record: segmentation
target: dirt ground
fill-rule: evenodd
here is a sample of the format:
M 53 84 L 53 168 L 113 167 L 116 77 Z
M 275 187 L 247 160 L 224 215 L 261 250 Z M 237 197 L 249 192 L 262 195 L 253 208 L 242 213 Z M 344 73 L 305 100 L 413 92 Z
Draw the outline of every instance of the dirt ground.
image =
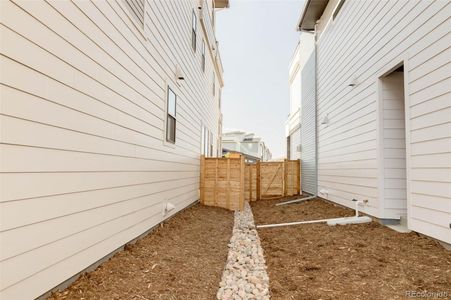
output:
M 214 299 L 218 289 L 228 252 L 228 243 L 232 233 L 233 223 L 233 213 L 224 209 L 202 206 L 198 204 L 178 214 L 135 244 L 127 246 L 124 251 L 119 252 L 92 272 L 86 273 L 64 291 L 52 295 L 49 299 L 187 299 Z
M 312 224 L 273 228 L 258 229 L 267 264 L 272 299 L 406 299 L 410 291 L 447 292 L 448 296 L 442 294 L 441 298 L 451 299 L 451 254 L 435 241 L 412 232 L 405 234 L 398 233 L 376 222 L 366 224 L 339 226 L 331 227 L 325 224 Z M 276 201 L 264 201 L 252 202 L 253 212 L 256 224 L 263 224 L 328 218 L 353 215 L 355 211 L 318 199 L 302 203 L 275 207 Z

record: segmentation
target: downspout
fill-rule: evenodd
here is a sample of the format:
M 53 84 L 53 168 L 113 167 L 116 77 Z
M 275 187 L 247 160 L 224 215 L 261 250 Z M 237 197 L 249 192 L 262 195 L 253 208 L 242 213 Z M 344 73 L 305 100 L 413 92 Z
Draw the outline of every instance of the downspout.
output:
M 318 108 L 317 102 L 318 104 L 317 98 L 318 84 L 317 57 L 318 53 L 317 48 L 317 23 L 316 25 L 315 23 L 313 35 L 314 33 L 314 55 L 315 83 L 315 173 L 316 179 L 315 177 L 316 183 L 315 196 L 319 195 L 318 194 L 318 117 L 317 106 Z
M 300 202 L 313 199 L 318 196 L 318 140 L 317 136 L 318 132 L 318 125 L 317 118 L 318 120 L 317 111 L 317 86 L 318 88 L 317 79 L 317 43 L 316 45 L 317 40 L 316 27 L 316 23 L 313 32 L 299 28 L 298 26 L 297 31 L 315 35 L 314 36 L 314 61 L 315 67 L 314 65 L 315 72 L 314 77 L 315 75 L 315 176 L 316 188 L 313 195 L 306 197 L 283 202 L 276 204 L 278 206 Z

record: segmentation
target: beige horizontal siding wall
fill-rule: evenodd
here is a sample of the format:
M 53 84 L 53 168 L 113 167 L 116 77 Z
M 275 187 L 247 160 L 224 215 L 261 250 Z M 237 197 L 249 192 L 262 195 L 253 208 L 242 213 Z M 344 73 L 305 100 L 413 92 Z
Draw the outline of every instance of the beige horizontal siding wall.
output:
M 404 61 L 408 120 L 408 170 L 409 227 L 414 230 L 451 243 L 449 224 L 451 217 L 451 70 L 450 53 L 451 3 L 446 1 L 357 1 L 347 0 L 336 18 L 327 25 L 318 42 L 318 147 L 319 189 L 328 192 L 321 195 L 344 205 L 351 206 L 351 198 L 370 199 L 365 211 L 380 218 L 384 216 L 379 200 L 378 179 L 378 158 L 377 93 L 379 77 L 392 64 Z M 347 85 L 356 77 L 358 84 L 352 88 Z M 330 121 L 328 125 L 320 124 L 327 114 Z
M 162 207 L 167 200 L 177 206 L 171 215 L 198 199 L 199 160 L 201 147 L 201 123 L 218 138 L 219 103 L 219 75 L 215 75 L 217 91 L 213 97 L 212 76 L 214 69 L 211 57 L 207 54 L 206 71 L 202 73 L 200 46 L 203 33 L 198 23 L 198 48 L 195 54 L 191 46 L 191 10 L 198 11 L 197 1 L 146 1 L 145 6 L 145 26 L 140 28 L 122 1 L 1 1 L 1 66 L 0 222 L 0 299 L 29 299 L 41 295 L 162 221 Z M 166 94 L 167 83 L 178 94 L 176 144 L 165 143 Z M 180 86 L 175 81 L 176 65 L 182 70 L 185 80 Z

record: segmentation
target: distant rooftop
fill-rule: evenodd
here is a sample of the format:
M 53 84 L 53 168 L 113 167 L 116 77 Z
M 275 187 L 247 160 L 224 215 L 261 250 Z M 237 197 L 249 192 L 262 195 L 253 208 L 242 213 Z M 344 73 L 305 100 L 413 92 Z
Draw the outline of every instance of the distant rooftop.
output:
M 229 0 L 216 0 L 214 1 L 215 5 L 215 8 L 228 8 L 229 6 Z

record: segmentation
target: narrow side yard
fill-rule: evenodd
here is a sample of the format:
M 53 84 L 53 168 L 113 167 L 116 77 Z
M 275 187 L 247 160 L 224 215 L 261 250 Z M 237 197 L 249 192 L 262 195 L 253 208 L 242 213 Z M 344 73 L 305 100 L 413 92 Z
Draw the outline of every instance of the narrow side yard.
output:
M 436 242 L 428 238 L 420 236 L 415 233 L 401 234 L 375 222 L 364 224 L 331 227 L 325 224 L 312 224 L 258 229 L 267 265 L 272 299 L 405 299 L 408 291 L 446 292 L 451 296 L 451 254 Z M 277 201 L 263 201 L 251 202 L 256 225 L 347 216 L 352 216 L 355 211 L 341 207 L 320 199 L 315 199 L 301 203 L 276 207 Z
M 214 299 L 218 290 L 219 285 L 228 253 L 228 243 L 232 233 L 233 221 L 233 212 L 218 208 L 196 205 L 178 214 L 135 244 L 129 246 L 93 271 L 82 276 L 67 289 L 52 295 L 49 299 Z

